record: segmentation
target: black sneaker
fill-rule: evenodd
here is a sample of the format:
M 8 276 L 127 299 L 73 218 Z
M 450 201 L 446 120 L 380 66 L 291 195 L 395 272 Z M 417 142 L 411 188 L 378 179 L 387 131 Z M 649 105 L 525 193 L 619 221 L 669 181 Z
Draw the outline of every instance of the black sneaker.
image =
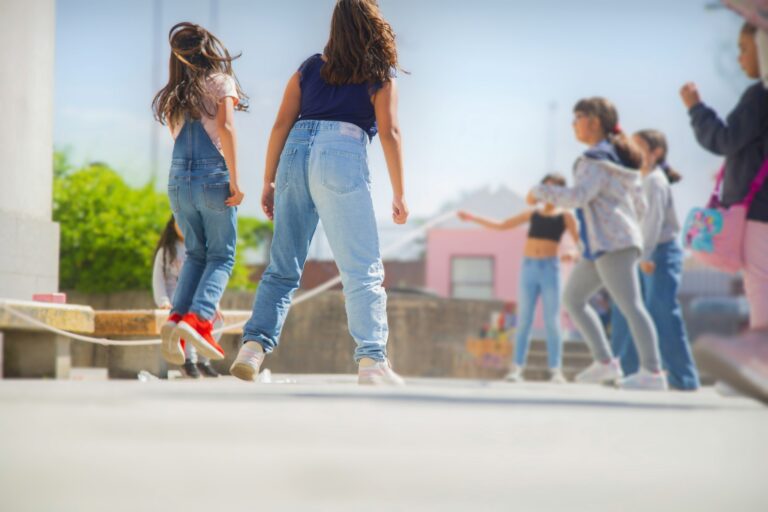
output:
M 209 361 L 205 363 L 197 363 L 197 367 L 202 374 L 206 377 L 211 377 L 213 378 L 221 376 L 211 365 Z
M 201 375 L 196 364 L 191 362 L 192 361 L 186 360 L 182 367 L 185 374 L 188 378 L 197 379 L 201 377 Z

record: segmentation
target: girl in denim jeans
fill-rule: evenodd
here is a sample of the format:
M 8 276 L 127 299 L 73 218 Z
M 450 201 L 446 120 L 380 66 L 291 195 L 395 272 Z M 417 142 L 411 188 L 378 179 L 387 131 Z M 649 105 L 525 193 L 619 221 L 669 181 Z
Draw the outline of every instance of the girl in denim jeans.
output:
M 323 52 L 307 58 L 290 79 L 269 142 L 265 169 L 262 207 L 267 216 L 274 221 L 274 233 L 269 264 L 258 289 L 251 318 L 244 328 L 243 345 L 229 372 L 247 382 L 255 379 L 265 355 L 275 349 L 294 293 L 299 285 L 309 246 L 319 220 L 322 221 L 341 275 L 345 296 L 349 330 L 357 345 L 354 358 L 359 364 L 358 379 L 359 384 L 402 384 L 402 380 L 388 365 L 386 350 L 388 331 L 385 291 L 382 287 L 384 274 L 371 195 L 367 151 L 367 144 L 379 133 L 393 190 L 392 215 L 395 223 L 404 224 L 409 216 L 404 196 L 401 144 L 397 115 L 397 90 L 393 72 L 398 66 L 394 32 L 382 16 L 375 0 L 339 0 L 334 8 L 330 36 Z
M 529 224 L 528 235 L 524 249 L 524 257 L 521 268 L 518 298 L 518 320 L 515 347 L 514 365 L 505 379 L 512 382 L 522 382 L 524 369 L 526 363 L 536 305 L 540 295 L 542 303 L 545 324 L 550 380 L 556 383 L 565 383 L 566 379 L 562 371 L 562 335 L 559 322 L 560 308 L 560 269 L 558 251 L 562 235 L 567 230 L 577 244 L 579 240 L 577 223 L 572 214 L 562 210 L 547 202 L 542 208 L 528 210 L 502 221 L 488 219 L 463 211 L 458 212 L 459 218 L 491 229 L 502 230 L 513 229 L 525 223 Z M 558 174 L 548 174 L 541 180 L 542 184 L 566 186 L 566 179 Z
M 680 232 L 680 226 L 675 209 L 671 186 L 682 178 L 667 162 L 668 145 L 665 135 L 656 130 L 640 130 L 633 135 L 633 140 L 643 155 L 643 164 L 641 170 L 644 191 L 648 205 L 642 220 L 644 244 L 640 265 L 644 301 L 657 329 L 663 366 L 667 374 L 667 381 L 672 388 L 683 390 L 696 390 L 700 385 L 698 373 L 692 354 L 680 304 L 677 298 L 683 268 L 683 251 L 677 239 Z M 638 367 L 638 357 L 633 345 L 626 320 L 614 306 L 611 324 L 611 342 L 615 354 L 620 360 L 625 374 L 635 373 Z
M 169 34 L 171 50 L 168 84 L 154 96 L 153 108 L 157 121 L 168 125 L 175 141 L 168 187 L 171 208 L 183 235 L 186 254 L 172 302 L 171 314 L 161 330 L 163 356 L 170 363 L 182 365 L 185 359 L 181 338 L 194 344 L 200 354 L 211 359 L 223 359 L 225 353 L 211 334 L 217 305 L 226 287 L 234 264 L 236 240 L 236 206 L 242 202 L 243 195 L 239 187 L 236 157 L 236 137 L 233 115 L 235 110 L 246 110 L 245 96 L 240 89 L 231 67 L 233 58 L 218 39 L 201 26 L 186 22 L 174 25 Z

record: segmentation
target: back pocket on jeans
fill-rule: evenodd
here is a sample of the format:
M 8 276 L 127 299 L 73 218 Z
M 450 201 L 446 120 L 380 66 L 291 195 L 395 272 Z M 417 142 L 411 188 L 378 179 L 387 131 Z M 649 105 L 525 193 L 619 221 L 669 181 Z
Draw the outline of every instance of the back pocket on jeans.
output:
M 292 167 L 298 151 L 297 147 L 285 147 L 280 157 L 275 180 L 275 187 L 276 191 L 281 191 L 289 186 L 290 182 L 295 178 L 292 175 L 297 173 Z
M 345 194 L 350 193 L 365 187 L 367 183 L 366 172 L 366 165 L 362 154 L 332 149 L 326 149 L 321 151 L 320 160 L 320 168 L 321 182 L 324 187 L 338 194 Z
M 177 185 L 171 185 L 169 184 L 167 188 L 170 206 L 172 212 L 176 213 L 179 209 L 179 204 L 178 200 L 179 186 Z
M 229 183 L 214 183 L 212 184 L 203 184 L 203 189 L 206 208 L 216 211 L 226 211 L 229 207 L 224 203 L 230 196 Z

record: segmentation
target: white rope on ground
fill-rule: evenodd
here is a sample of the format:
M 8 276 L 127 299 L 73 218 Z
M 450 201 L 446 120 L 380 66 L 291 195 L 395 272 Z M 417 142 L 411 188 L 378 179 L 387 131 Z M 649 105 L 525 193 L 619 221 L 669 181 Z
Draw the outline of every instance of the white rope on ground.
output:
M 13 316 L 29 324 L 44 330 L 75 340 L 107 346 L 139 346 L 156 345 L 161 343 L 161 339 L 129 340 L 116 340 L 104 338 L 84 336 L 53 327 L 31 316 L 21 312 L 10 306 L 5 301 L 0 301 L 0 307 Z M 396 251 L 436 226 L 455 216 L 457 211 L 452 210 L 430 220 L 415 230 L 402 237 L 382 251 L 382 257 L 387 256 Z M 291 300 L 291 307 L 309 300 L 341 283 L 342 277 L 338 275 Z M 244 321 L 233 324 L 225 325 L 213 331 L 213 335 L 229 330 L 242 328 L 248 321 Z

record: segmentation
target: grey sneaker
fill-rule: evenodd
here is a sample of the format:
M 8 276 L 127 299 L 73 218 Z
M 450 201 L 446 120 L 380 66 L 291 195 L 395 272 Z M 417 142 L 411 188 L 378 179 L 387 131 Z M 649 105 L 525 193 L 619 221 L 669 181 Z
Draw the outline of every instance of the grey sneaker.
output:
M 616 382 L 624 377 L 621 367 L 617 359 L 611 359 L 611 361 L 606 363 L 595 361 L 587 368 L 576 375 L 575 382 L 580 383 L 600 384 Z
M 398 374 L 393 371 L 388 361 L 376 362 L 373 366 L 359 367 L 358 374 L 358 384 L 361 385 L 400 386 L 404 386 L 405 382 Z
M 617 381 L 618 385 L 621 389 L 632 390 L 667 391 L 668 386 L 665 374 L 661 371 L 657 372 L 651 372 L 644 368 L 640 368 L 638 372 L 627 377 L 621 380 Z
M 248 341 L 241 347 L 235 360 L 230 368 L 230 374 L 242 380 L 252 382 L 256 381 L 258 377 L 260 368 L 265 356 L 265 354 L 260 344 L 254 341 Z

